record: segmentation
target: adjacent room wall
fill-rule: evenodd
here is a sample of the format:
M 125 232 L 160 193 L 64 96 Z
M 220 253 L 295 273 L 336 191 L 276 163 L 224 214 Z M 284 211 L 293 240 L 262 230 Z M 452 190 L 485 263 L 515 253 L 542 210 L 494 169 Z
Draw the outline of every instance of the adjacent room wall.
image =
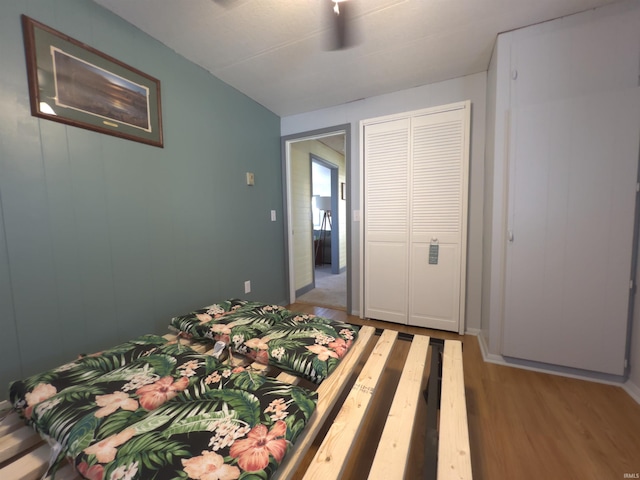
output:
M 5 398 L 8 382 L 75 358 L 78 354 L 92 352 L 144 333 L 165 333 L 170 317 L 224 298 L 241 297 L 282 304 L 287 300 L 285 271 L 279 117 L 111 13 L 87 0 L 17 0 L 0 4 L 0 268 L 0 398 Z M 32 117 L 30 113 L 20 17 L 22 13 L 61 31 L 161 80 L 165 147 L 158 148 Z M 246 186 L 245 172 L 255 173 L 255 186 Z M 251 280 L 252 293 L 244 295 L 244 280 Z M 276 210 L 278 221 L 270 222 L 270 209 Z
M 477 74 L 361 100 L 334 107 L 282 118 L 282 136 L 348 123 L 352 125 L 352 144 L 346 147 L 351 149 L 350 194 L 352 210 L 360 211 L 360 121 L 365 119 L 442 105 L 467 100 L 472 101 L 470 181 L 467 284 L 466 325 L 467 331 L 479 332 L 480 328 L 482 271 L 484 160 L 486 85 L 486 71 Z M 354 315 L 359 315 L 361 308 L 359 295 L 361 284 L 360 277 L 360 222 L 353 220 L 353 212 L 347 212 L 348 220 L 351 224 L 351 253 L 352 264 L 348 273 L 352 280 L 352 309 Z
M 300 290 L 312 284 L 313 280 L 314 259 L 312 249 L 311 207 L 310 203 L 311 189 L 311 165 L 310 154 L 313 154 L 325 160 L 338 166 L 338 182 L 345 182 L 345 157 L 317 140 L 305 140 L 291 143 L 290 159 L 291 163 L 291 177 L 292 215 L 294 235 L 294 282 L 296 290 Z M 339 200 L 339 232 L 340 236 L 339 251 L 339 265 L 341 269 L 346 268 L 346 204 L 345 200 Z

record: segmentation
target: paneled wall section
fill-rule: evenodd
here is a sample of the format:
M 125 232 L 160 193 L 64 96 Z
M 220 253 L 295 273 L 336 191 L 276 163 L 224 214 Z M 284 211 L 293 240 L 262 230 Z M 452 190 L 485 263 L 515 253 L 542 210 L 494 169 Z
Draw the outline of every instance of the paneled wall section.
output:
M 96 4 L 82 0 L 19 0 L 0 3 L 0 196 L 0 398 L 5 398 L 7 382 L 144 333 L 164 333 L 171 316 L 229 297 L 237 296 L 277 303 L 286 302 L 279 117 Z M 24 13 L 161 80 L 165 145 L 162 149 L 40 119 L 30 116 L 20 16 Z M 255 173 L 255 186 L 246 186 L 245 172 Z M 242 283 L 251 279 L 252 292 L 245 296 Z M 278 210 L 278 222 L 270 222 L 270 209 Z

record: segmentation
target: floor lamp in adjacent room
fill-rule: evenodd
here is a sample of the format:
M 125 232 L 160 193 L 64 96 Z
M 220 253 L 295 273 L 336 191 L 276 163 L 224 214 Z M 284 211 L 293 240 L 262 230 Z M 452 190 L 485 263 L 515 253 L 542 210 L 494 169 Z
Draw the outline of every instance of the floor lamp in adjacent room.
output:
M 326 240 L 327 231 L 330 233 L 332 229 L 331 208 L 331 197 L 325 196 L 316 197 L 316 207 L 323 212 L 322 221 L 321 219 L 319 241 L 316 247 L 316 258 L 318 258 L 318 248 L 320 248 L 321 254 L 322 264 L 324 264 L 324 247 Z M 328 230 L 326 229 L 328 225 Z

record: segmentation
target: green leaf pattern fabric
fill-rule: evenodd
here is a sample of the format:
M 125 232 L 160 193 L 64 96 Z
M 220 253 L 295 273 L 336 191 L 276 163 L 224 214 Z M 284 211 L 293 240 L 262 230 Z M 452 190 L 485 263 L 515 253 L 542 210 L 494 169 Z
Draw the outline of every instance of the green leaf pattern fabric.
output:
M 358 327 L 338 321 L 311 315 L 287 312 L 279 323 L 270 329 L 260 338 L 249 339 L 238 351 L 251 357 L 262 363 L 273 365 L 287 372 L 307 379 L 312 382 L 319 384 L 332 373 L 357 338 L 358 332 Z
M 358 327 L 343 322 L 310 315 L 292 312 L 282 307 L 238 300 L 227 300 L 173 319 L 171 325 L 193 340 L 206 341 L 222 341 L 232 350 L 262 364 L 275 366 L 288 373 L 302 377 L 319 384 L 334 370 L 358 336 Z
M 23 380 L 13 382 L 10 386 L 9 397 L 16 411 L 26 420 L 30 419 L 34 405 L 54 395 L 58 392 L 72 385 L 84 384 L 143 356 L 148 355 L 162 347 L 173 349 L 163 337 L 155 335 L 143 335 L 133 340 L 123 343 L 104 351 L 88 355 L 84 355 L 73 361 L 51 370 L 31 376 Z
M 146 341 L 158 343 L 156 338 L 132 341 L 113 350 L 126 351 L 124 365 L 83 382 L 59 390 L 46 381 L 58 381 L 58 368 L 13 384 L 12 397 L 17 404 L 28 405 L 30 424 L 47 439 L 60 445 L 64 454 L 73 459 L 80 475 L 88 479 L 227 479 L 270 478 L 311 417 L 317 402 L 317 393 L 266 377 L 249 368 L 224 366 L 211 356 L 198 354 L 188 347 L 167 343 L 150 349 L 137 358 L 130 352 Z M 29 389 L 30 394 L 38 389 L 54 392 L 39 402 L 28 402 L 18 394 Z
M 233 299 L 217 303 L 192 312 L 186 315 L 174 317 L 169 324 L 184 334 L 187 338 L 199 341 L 221 341 L 233 348 L 241 346 L 244 341 L 262 334 L 274 325 L 281 321 L 282 315 L 287 313 L 286 309 L 277 305 L 268 305 L 261 303 Z
M 180 401 L 167 402 L 120 433 L 96 436 L 96 442 L 82 451 L 76 458 L 76 468 L 89 478 L 124 478 L 159 479 L 189 478 L 206 480 L 214 478 L 270 478 L 308 421 L 315 408 L 317 393 L 267 378 L 245 368 L 220 367 L 194 384 Z

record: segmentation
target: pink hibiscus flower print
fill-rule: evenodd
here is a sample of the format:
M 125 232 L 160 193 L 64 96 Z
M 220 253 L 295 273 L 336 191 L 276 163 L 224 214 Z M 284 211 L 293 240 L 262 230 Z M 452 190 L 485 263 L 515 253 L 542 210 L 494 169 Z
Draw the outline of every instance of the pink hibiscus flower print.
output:
M 96 456 L 96 458 L 99 463 L 107 463 L 114 460 L 117 452 L 117 447 L 123 444 L 134 436 L 136 430 L 129 428 L 119 433 L 110 436 L 103 440 L 84 449 L 85 453 L 90 455 L 92 454 Z
M 254 361 L 263 365 L 269 365 L 269 355 L 267 350 L 249 350 L 246 355 L 246 357 Z
M 210 330 L 213 335 L 214 340 L 223 342 L 228 345 L 230 341 L 231 328 L 227 325 L 223 324 L 216 324 L 211 327 Z
M 269 457 L 271 454 L 279 464 L 285 455 L 287 447 L 287 442 L 283 437 L 286 432 L 286 422 L 279 420 L 272 427 L 269 432 L 264 424 L 259 424 L 252 428 L 245 439 L 236 440 L 231 447 L 230 451 L 230 455 L 237 458 L 239 467 L 246 471 L 255 471 L 262 470 L 268 466 L 269 462 Z
M 103 480 L 104 476 L 104 467 L 98 464 L 90 466 L 85 462 L 81 462 L 77 467 L 78 472 L 85 478 L 89 480 Z
M 202 451 L 202 455 L 185 460 L 181 460 L 185 472 L 191 479 L 200 480 L 234 480 L 239 478 L 240 474 L 238 467 L 229 465 L 224 463 L 224 458 L 220 455 L 214 452 L 206 451 Z
M 199 313 L 201 314 L 196 314 L 197 319 L 201 322 L 203 323 L 206 322 L 213 320 L 213 317 L 210 315 L 206 313 Z
M 95 399 L 97 406 L 102 407 L 94 413 L 96 418 L 103 418 L 115 412 L 119 408 L 128 411 L 134 411 L 139 407 L 138 403 L 135 399 L 131 398 L 124 392 L 119 391 L 112 394 L 100 395 L 96 396 Z
M 187 388 L 189 381 L 188 377 L 183 376 L 178 380 L 174 382 L 172 376 L 166 376 L 152 384 L 141 387 L 135 392 L 139 397 L 140 405 L 147 410 L 154 410 L 165 402 L 174 398 L 181 391 Z
M 268 339 L 252 338 L 245 342 L 245 344 L 248 348 L 252 349 L 263 350 L 267 350 L 269 347 L 268 343 Z
M 339 358 L 338 354 L 334 351 L 322 345 L 315 344 L 307 347 L 306 348 L 318 356 L 318 360 L 323 361 L 327 361 L 329 357 L 335 358 Z
M 343 338 L 338 338 L 328 344 L 328 348 L 336 352 L 338 358 L 342 358 L 346 353 L 351 345 L 351 339 L 347 343 Z
M 25 399 L 28 405 L 24 413 L 27 419 L 31 418 L 32 413 L 34 405 L 47 399 L 53 396 L 57 393 L 57 389 L 53 385 L 46 383 L 40 383 L 30 392 L 25 395 Z

